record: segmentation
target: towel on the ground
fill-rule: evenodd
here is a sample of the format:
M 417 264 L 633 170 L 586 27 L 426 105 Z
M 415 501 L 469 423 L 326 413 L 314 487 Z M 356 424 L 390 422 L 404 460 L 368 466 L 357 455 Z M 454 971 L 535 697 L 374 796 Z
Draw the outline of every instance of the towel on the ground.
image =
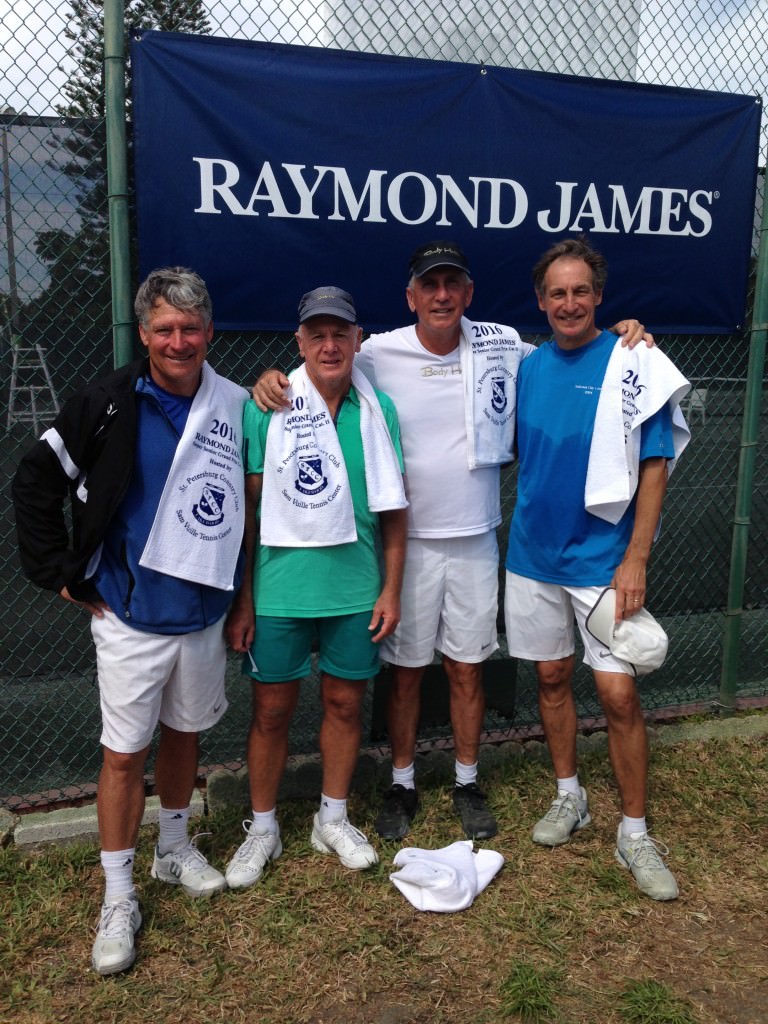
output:
M 467 840 L 456 842 L 446 847 L 434 850 L 404 847 L 395 856 L 392 864 L 400 870 L 389 875 L 390 879 L 407 900 L 418 910 L 449 913 L 464 910 L 471 905 L 478 894 L 484 890 L 502 867 L 505 858 L 498 852 L 482 848 L 473 853 L 473 841 Z

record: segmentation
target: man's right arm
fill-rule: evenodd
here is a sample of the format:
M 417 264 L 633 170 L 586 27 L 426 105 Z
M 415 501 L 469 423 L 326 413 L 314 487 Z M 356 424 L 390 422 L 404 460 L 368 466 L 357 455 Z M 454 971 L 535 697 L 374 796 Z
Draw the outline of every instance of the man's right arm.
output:
M 252 391 L 252 397 L 258 407 L 262 412 L 275 411 L 290 407 L 290 401 L 287 397 L 287 393 L 290 383 L 287 376 L 276 368 L 270 368 L 262 373 L 254 385 Z
M 89 453 L 92 436 L 103 428 L 110 406 L 102 394 L 78 392 L 67 402 L 51 426 L 21 460 L 14 477 L 12 488 L 20 559 L 25 575 L 41 588 L 53 591 L 66 600 L 100 616 L 104 606 L 91 600 L 73 597 L 71 590 L 77 581 L 72 576 L 73 553 L 65 509 L 74 483 L 83 475 L 90 465 Z
M 69 548 L 69 535 L 64 513 L 64 507 L 70 482 L 48 442 L 40 439 L 23 458 L 17 469 L 12 486 L 20 560 L 25 574 L 30 580 L 42 588 L 60 592 L 65 583 L 63 576 L 63 562 Z
M 258 532 L 257 511 L 262 489 L 263 473 L 245 475 L 245 562 L 242 583 L 233 603 L 225 624 L 225 635 L 230 648 L 243 654 L 251 648 L 255 634 L 255 616 L 253 598 L 253 576 Z

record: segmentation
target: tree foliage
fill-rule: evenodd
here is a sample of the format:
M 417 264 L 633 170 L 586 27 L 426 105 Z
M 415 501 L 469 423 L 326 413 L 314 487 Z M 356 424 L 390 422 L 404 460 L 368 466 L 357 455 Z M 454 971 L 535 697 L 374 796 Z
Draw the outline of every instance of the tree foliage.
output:
M 103 364 L 110 356 L 110 262 L 108 228 L 104 75 L 104 0 L 70 0 L 72 16 L 64 32 L 70 44 L 68 54 L 76 63 L 62 89 L 62 98 L 55 110 L 71 124 L 72 130 L 54 141 L 51 163 L 70 179 L 77 196 L 77 226 L 72 231 L 62 228 L 42 230 L 37 236 L 34 248 L 49 272 L 49 285 L 25 312 L 26 332 L 31 341 L 45 341 L 53 353 L 60 348 L 61 371 L 72 371 L 73 346 L 79 348 L 90 366 L 94 346 L 99 345 L 105 354 L 97 363 Z M 125 0 L 126 56 L 130 31 L 154 29 L 202 34 L 210 33 L 209 19 L 201 0 Z M 126 116 L 130 146 L 130 63 L 126 67 Z M 69 343 L 61 346 L 62 333 Z

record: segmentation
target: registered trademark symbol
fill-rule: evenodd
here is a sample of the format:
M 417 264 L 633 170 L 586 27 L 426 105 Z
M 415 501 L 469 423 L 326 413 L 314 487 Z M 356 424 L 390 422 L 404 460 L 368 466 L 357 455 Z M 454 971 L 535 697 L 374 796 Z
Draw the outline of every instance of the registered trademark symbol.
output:
M 720 192 L 719 191 L 715 191 L 713 194 L 714 198 L 717 199 L 719 198 L 720 194 Z

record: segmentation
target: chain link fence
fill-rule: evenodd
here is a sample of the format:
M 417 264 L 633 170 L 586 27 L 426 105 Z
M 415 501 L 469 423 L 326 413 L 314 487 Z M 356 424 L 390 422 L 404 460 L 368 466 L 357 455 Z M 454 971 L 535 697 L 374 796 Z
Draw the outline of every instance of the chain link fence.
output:
M 76 387 L 111 368 L 113 363 L 106 177 L 102 26 L 105 5 L 94 0 L 0 1 L 0 140 L 2 144 L 3 232 L 0 248 L 0 413 L 4 435 L 0 459 L 0 592 L 2 599 L 0 690 L 0 805 L 18 809 L 91 795 L 100 761 L 98 697 L 89 631 L 83 614 L 23 580 L 16 556 L 10 485 L 18 460 Z M 356 50 L 762 95 L 768 82 L 768 3 L 725 5 L 721 3 L 544 0 L 536 5 L 482 0 L 470 5 L 447 0 L 350 0 L 202 3 L 197 0 L 125 0 L 125 25 Z M 695 438 L 672 481 L 650 577 L 651 605 L 672 636 L 667 664 L 641 684 L 645 708 L 652 713 L 718 704 L 721 691 L 723 647 L 751 336 L 747 328 L 738 335 L 658 338 L 694 386 L 688 412 Z M 760 541 L 768 524 L 765 413 L 757 442 L 750 537 L 738 647 L 737 696 L 742 703 L 768 696 L 768 550 Z M 264 366 L 290 364 L 294 357 L 289 336 L 219 334 L 213 342 L 212 360 L 222 372 L 247 386 Z M 229 678 L 230 712 L 202 741 L 203 764 L 234 764 L 243 761 L 250 693 L 233 659 Z M 538 723 L 531 666 L 520 665 L 514 716 L 489 711 L 486 726 L 495 738 Z M 318 710 L 314 686 L 308 685 L 291 739 L 293 753 L 315 751 Z M 578 670 L 577 700 L 583 720 L 600 716 L 587 671 Z M 514 472 L 502 477 L 506 523 L 514 501 Z M 494 673 L 515 680 L 514 666 L 507 661 Z M 764 176 L 761 172 L 755 224 L 760 222 Z M 405 304 L 391 313 L 393 325 L 406 319 Z M 377 122 L 372 112 L 372 131 L 395 130 Z M 747 325 L 756 288 L 752 280 Z

